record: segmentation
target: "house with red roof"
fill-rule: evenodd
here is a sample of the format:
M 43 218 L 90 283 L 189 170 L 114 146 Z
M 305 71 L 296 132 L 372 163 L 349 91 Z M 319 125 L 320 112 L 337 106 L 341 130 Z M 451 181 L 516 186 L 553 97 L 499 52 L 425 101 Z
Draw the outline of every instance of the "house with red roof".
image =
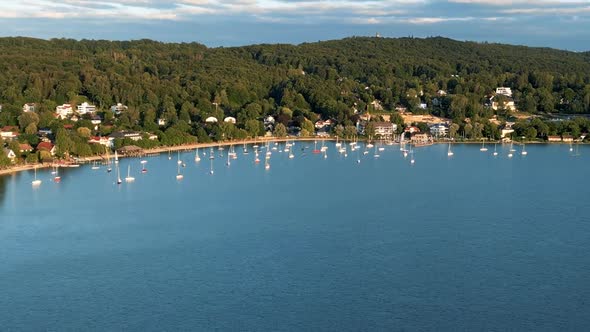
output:
M 50 142 L 42 142 L 37 145 L 37 151 L 45 151 L 49 152 L 52 156 L 54 156 L 56 151 L 55 145 Z
M 19 133 L 18 132 L 18 127 L 14 126 L 6 126 L 1 129 L 0 130 L 0 138 L 1 138 L 5 140 L 12 140 L 18 137 Z

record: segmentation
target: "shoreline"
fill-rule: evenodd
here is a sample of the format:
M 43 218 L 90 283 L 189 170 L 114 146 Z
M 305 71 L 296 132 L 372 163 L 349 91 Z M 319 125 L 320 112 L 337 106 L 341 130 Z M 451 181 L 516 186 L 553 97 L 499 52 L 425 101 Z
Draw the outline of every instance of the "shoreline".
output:
M 265 138 L 250 139 L 234 141 L 228 141 L 204 143 L 197 143 L 174 146 L 163 146 L 150 149 L 144 149 L 142 154 L 125 155 L 125 154 L 118 155 L 118 159 L 125 158 L 136 158 L 144 156 L 156 155 L 167 152 L 186 151 L 194 150 L 198 148 L 224 147 L 233 145 L 254 144 L 258 143 L 263 144 L 267 142 L 278 142 L 297 141 L 301 142 L 312 141 L 334 141 L 337 139 L 330 137 L 306 137 L 302 138 L 296 137 L 277 138 L 273 137 L 263 137 Z M 55 166 L 60 167 L 67 167 L 73 163 L 63 162 L 59 162 L 19 165 L 0 170 L 0 176 L 3 176 L 25 171 L 30 171 L 36 169 L 50 168 Z M 80 158 L 73 164 L 85 164 L 97 161 L 101 161 L 106 159 L 106 154 L 102 154 Z M 114 159 L 114 155 L 110 155 L 110 159 Z
M 198 148 L 207 148 L 225 146 L 249 144 L 272 142 L 278 142 L 297 141 L 301 142 L 314 141 L 336 141 L 335 137 L 288 137 L 284 138 L 266 137 L 234 141 L 230 141 L 203 143 L 198 143 L 174 146 L 163 146 L 150 149 L 145 149 L 141 155 L 119 155 L 118 158 L 135 158 L 145 156 L 156 155 L 168 152 L 185 151 L 194 150 Z M 36 164 L 30 164 L 14 166 L 6 169 L 0 169 L 0 177 L 25 171 L 31 171 L 36 168 L 39 169 L 50 168 L 55 166 L 62 167 L 67 167 L 68 164 L 60 163 L 40 163 Z M 481 141 L 436 141 L 429 144 L 416 146 L 417 148 L 439 144 L 481 144 Z M 77 160 L 77 164 L 83 164 L 106 159 L 106 154 L 101 155 L 97 155 L 81 158 Z M 526 141 L 525 144 L 567 145 L 571 143 L 569 142 L 550 142 Z M 485 144 L 510 144 L 510 142 L 492 141 L 486 141 Z M 378 142 L 380 140 L 370 140 L 364 138 L 356 140 L 361 142 L 368 141 Z M 588 145 L 590 143 L 579 142 L 570 142 L 574 144 Z M 349 139 L 340 140 L 344 142 L 353 141 Z M 513 142 L 517 145 L 522 145 L 522 142 Z M 397 146 L 400 142 L 394 142 Z

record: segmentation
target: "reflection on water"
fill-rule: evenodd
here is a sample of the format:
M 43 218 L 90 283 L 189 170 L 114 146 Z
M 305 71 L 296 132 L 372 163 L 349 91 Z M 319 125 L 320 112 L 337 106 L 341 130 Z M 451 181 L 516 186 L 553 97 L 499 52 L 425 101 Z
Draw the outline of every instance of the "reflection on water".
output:
M 566 146 L 527 146 L 528 155 L 507 158 L 508 147 L 498 146 L 499 156 L 480 152 L 478 145 L 453 147 L 454 156 L 448 158 L 446 144 L 416 149 L 413 166 L 399 151 L 399 146 L 385 147 L 378 158 L 361 150 L 344 156 L 330 143 L 327 158 L 296 146 L 294 158 L 273 149 L 270 170 L 264 170 L 264 151 L 256 165 L 254 153 L 242 154 L 228 166 L 215 150 L 214 175 L 209 175 L 210 161 L 205 154 L 200 163 L 194 162 L 194 152 L 181 154 L 183 180 L 177 181 L 177 158 L 147 157 L 147 173 L 142 174 L 139 159 L 122 159 L 120 176 L 125 177 L 129 166 L 136 182 L 116 185 L 116 171 L 92 170 L 90 165 L 74 169 L 60 169 L 61 183 L 54 183 L 49 170 L 39 170 L 40 188 L 32 188 L 33 171 L 0 178 L 0 320 L 3 330 L 122 330 L 246 330 L 379 331 L 402 330 L 586 330 L 590 323 L 590 259 L 590 234 L 587 168 L 590 152 L 572 158 Z

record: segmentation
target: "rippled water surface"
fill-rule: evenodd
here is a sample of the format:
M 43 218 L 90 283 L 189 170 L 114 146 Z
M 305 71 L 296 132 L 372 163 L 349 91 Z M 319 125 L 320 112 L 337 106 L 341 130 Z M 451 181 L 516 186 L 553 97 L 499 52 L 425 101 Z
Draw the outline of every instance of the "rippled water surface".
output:
M 348 158 L 338 153 L 331 142 L 326 157 L 312 154 L 313 144 L 296 142 L 293 160 L 285 152 L 273 151 L 269 170 L 254 162 L 254 154 L 243 155 L 241 146 L 236 149 L 238 157 L 229 167 L 216 150 L 212 176 L 208 156 L 195 164 L 193 152 L 182 153 L 184 179 L 176 181 L 176 155 L 146 158 L 148 172 L 141 175 L 139 159 L 123 159 L 120 164 L 123 178 L 130 164 L 135 183 L 115 185 L 116 174 L 84 167 L 61 170 L 62 183 L 54 183 L 48 170 L 39 171 L 40 188 L 31 187 L 32 172 L 0 178 L 0 330 L 203 330 L 309 331 L 482 330 L 586 330 L 590 324 L 590 183 L 588 179 L 590 148 L 580 147 L 580 156 L 571 156 L 567 146 L 526 146 L 530 154 L 507 159 L 508 148 L 498 146 L 499 156 L 478 151 L 480 146 L 454 146 L 454 157 L 447 157 L 447 145 L 438 145 L 416 149 L 414 166 L 400 154 L 399 146 L 386 146 L 380 157 L 348 151 Z

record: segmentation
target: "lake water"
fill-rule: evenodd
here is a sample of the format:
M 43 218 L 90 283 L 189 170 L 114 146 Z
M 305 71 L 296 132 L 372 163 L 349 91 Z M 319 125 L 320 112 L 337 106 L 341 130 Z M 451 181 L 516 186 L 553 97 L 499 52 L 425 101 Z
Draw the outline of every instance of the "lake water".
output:
M 400 154 L 399 146 L 387 146 L 379 159 L 349 151 L 348 159 L 339 155 L 331 142 L 326 159 L 301 148 L 311 144 L 296 142 L 294 160 L 274 150 L 269 171 L 254 163 L 254 153 L 244 156 L 238 147 L 238 158 L 228 168 L 215 150 L 215 174 L 210 176 L 207 156 L 195 164 L 193 152 L 181 154 L 186 163 L 183 181 L 176 181 L 176 156 L 169 160 L 167 154 L 148 158 L 148 174 L 140 174 L 139 159 L 121 159 L 122 174 L 131 163 L 135 183 L 115 185 L 116 174 L 84 167 L 61 170 L 62 183 L 52 183 L 49 170 L 38 171 L 43 183 L 38 189 L 31 186 L 32 172 L 0 178 L 0 330 L 141 331 L 151 330 L 236 331 L 367 331 L 478 330 L 581 331 L 590 326 L 590 207 L 588 203 L 590 148 L 580 147 L 580 156 L 571 157 L 567 146 L 527 145 L 528 156 L 506 157 L 508 147 L 499 147 L 499 157 L 479 151 L 479 145 L 456 145 L 453 158 L 447 157 L 447 145 L 438 145 L 416 149 L 414 166 Z

